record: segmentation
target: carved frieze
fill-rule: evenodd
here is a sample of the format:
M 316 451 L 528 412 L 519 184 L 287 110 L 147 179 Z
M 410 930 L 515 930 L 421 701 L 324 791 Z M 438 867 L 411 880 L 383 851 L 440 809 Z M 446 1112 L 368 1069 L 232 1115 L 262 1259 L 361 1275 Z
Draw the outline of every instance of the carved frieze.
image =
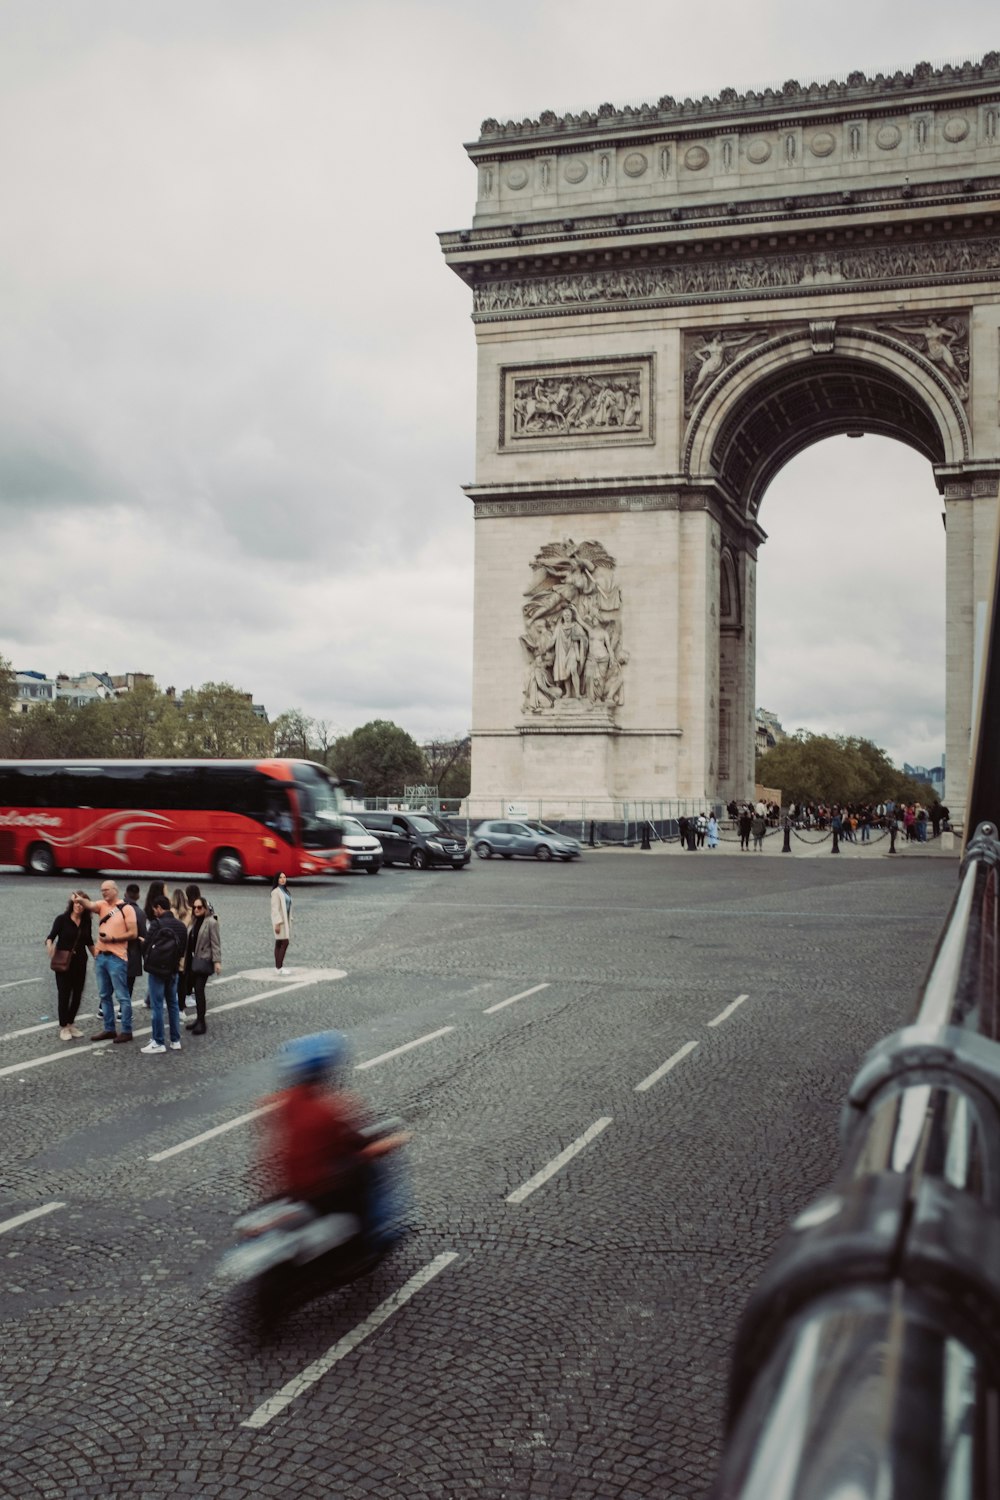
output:
M 967 403 L 969 395 L 969 323 L 967 314 L 943 316 L 931 314 L 923 314 L 909 318 L 904 317 L 893 321 L 881 320 L 874 325 L 893 335 L 925 357 L 947 378 L 962 401 Z
M 626 305 L 713 299 L 728 295 L 741 301 L 786 290 L 819 291 L 868 284 L 931 282 L 938 278 L 975 275 L 980 279 L 1000 277 L 1000 235 L 928 241 L 896 240 L 886 244 L 784 253 L 734 255 L 712 259 L 691 258 L 676 264 L 594 268 L 545 276 L 490 279 L 474 287 L 474 317 L 491 318 Z
M 558 365 L 507 367 L 500 370 L 499 441 L 500 450 L 652 443 L 653 439 L 652 355 L 620 360 L 580 360 Z
M 522 643 L 527 659 L 523 700 L 524 715 L 538 715 L 577 721 L 596 716 L 612 724 L 614 712 L 624 699 L 624 668 L 629 658 L 621 643 L 621 592 L 614 575 L 615 560 L 596 539 L 578 544 L 568 538 L 544 545 L 533 560 L 534 580 L 524 594 Z

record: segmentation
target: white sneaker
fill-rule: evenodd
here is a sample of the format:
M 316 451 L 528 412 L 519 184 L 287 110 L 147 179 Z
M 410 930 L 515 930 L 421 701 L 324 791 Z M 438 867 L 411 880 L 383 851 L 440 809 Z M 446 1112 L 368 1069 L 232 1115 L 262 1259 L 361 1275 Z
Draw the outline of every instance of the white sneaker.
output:
M 69 1027 L 62 1027 L 59 1032 L 60 1040 L 64 1042 L 73 1040 L 73 1034 Z
M 182 1050 L 180 1039 L 176 1041 L 170 1041 L 169 1046 L 170 1050 Z
M 164 1053 L 167 1049 L 165 1045 L 151 1040 L 148 1044 L 142 1047 L 140 1051 L 145 1054 L 155 1054 Z

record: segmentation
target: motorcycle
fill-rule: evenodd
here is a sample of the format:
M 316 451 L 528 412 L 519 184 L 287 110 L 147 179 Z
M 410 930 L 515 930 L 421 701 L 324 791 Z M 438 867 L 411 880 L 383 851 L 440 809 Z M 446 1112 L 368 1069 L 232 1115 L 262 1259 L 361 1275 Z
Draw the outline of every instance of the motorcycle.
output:
M 398 1160 L 399 1149 L 410 1139 L 398 1119 L 389 1119 L 361 1128 L 367 1144 L 363 1156 L 368 1200 L 377 1198 L 381 1209 L 377 1228 L 366 1227 L 356 1212 L 334 1210 L 324 1213 L 312 1204 L 282 1196 L 241 1215 L 234 1226 L 237 1243 L 222 1255 L 216 1274 L 229 1283 L 250 1288 L 260 1318 L 270 1324 L 287 1308 L 368 1274 L 388 1253 L 402 1235 L 402 1168 Z

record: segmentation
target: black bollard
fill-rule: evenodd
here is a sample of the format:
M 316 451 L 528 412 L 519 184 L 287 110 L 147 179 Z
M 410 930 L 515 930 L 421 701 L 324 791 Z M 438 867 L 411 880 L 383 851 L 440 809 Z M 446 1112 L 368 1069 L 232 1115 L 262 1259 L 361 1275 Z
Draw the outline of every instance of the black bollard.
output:
M 590 827 L 589 847 L 596 847 L 595 834 L 595 822 L 591 819 Z
M 789 817 L 785 817 L 783 824 L 784 832 L 782 853 L 788 853 L 792 852 L 790 841 L 791 833 L 791 826 Z
M 890 828 L 890 847 L 889 854 L 896 854 L 896 846 L 897 829 L 895 821 L 894 819 Z
M 838 854 L 840 853 L 838 829 L 834 826 L 832 826 L 832 841 L 831 854 Z
M 642 836 L 640 845 L 640 849 L 644 851 L 649 851 L 651 847 L 650 842 L 648 821 L 644 821 L 642 825 Z

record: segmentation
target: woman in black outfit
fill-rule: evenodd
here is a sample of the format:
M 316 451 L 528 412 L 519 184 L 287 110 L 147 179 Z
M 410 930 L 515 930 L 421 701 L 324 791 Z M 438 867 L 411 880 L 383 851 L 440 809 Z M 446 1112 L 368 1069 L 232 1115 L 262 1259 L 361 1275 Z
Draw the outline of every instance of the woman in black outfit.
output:
M 58 1012 L 61 1040 L 67 1042 L 84 1035 L 74 1024 L 81 1000 L 86 977 L 87 952 L 94 953 L 94 944 L 91 915 L 84 904 L 90 898 L 81 892 L 74 892 L 65 910 L 56 916 L 45 944 L 50 958 L 55 950 L 72 950 L 73 956 L 69 968 L 63 972 L 55 971 L 58 996 Z

